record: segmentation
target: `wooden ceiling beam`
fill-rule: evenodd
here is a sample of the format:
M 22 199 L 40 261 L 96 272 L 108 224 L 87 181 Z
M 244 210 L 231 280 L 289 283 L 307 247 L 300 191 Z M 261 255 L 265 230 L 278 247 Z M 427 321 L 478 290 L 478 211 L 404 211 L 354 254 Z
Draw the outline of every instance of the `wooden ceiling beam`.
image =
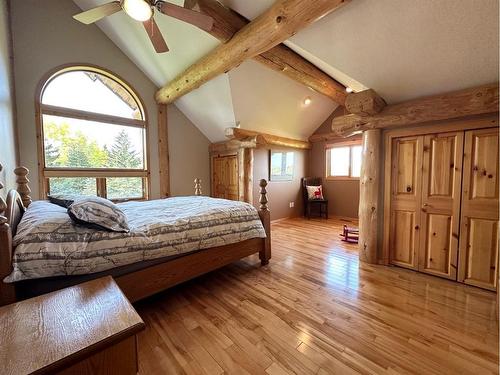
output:
M 313 2 L 298 0 L 277 0 L 268 10 L 254 20 L 242 27 L 224 43 L 220 45 L 157 92 L 156 99 L 158 103 L 167 104 L 172 102 L 221 74 L 227 72 L 241 64 L 245 60 L 262 54 L 268 51 L 318 19 L 328 14 L 344 4 L 348 0 L 317 0 Z M 324 84 L 321 80 L 327 78 L 325 74 L 319 78 L 312 79 L 310 66 L 306 64 L 297 65 L 297 68 L 287 64 L 291 52 L 281 47 L 280 53 L 258 58 L 265 64 L 292 76 L 307 81 L 309 86 L 327 92 Z M 232 28 L 237 28 L 242 22 L 235 20 L 220 25 L 222 17 L 214 17 L 219 24 L 215 28 L 214 34 L 225 38 L 232 32 Z M 334 91 L 328 94 L 343 103 L 345 96 L 340 87 L 329 88 Z M 314 70 L 316 74 L 318 69 Z
M 238 140 L 240 139 L 233 139 L 226 141 L 221 142 L 213 143 L 209 145 L 209 153 L 218 153 L 236 151 L 240 149 L 247 148 L 257 148 L 257 140 L 255 136 L 253 137 L 248 137 L 244 139 Z
M 233 139 L 242 140 L 256 136 L 257 144 L 261 146 L 267 146 L 271 145 L 285 147 L 300 149 L 309 149 L 312 147 L 309 142 L 295 139 L 278 136 L 244 129 L 238 128 L 226 128 L 225 132 L 226 138 Z
M 368 89 L 355 93 L 350 93 L 347 97 L 345 103 L 345 107 L 351 114 L 355 114 L 359 115 L 364 116 L 374 115 L 380 112 L 386 105 L 385 100 L 378 95 L 373 89 Z
M 344 105 L 347 94 L 344 86 L 335 80 L 287 46 L 281 43 L 267 51 L 252 58 L 267 67 L 283 74 L 289 78 L 314 90 L 328 97 L 340 105 Z M 236 12 L 226 7 L 217 0 L 198 0 L 193 9 L 212 17 L 214 20 L 214 27 L 209 33 L 220 41 L 224 43 L 231 39 L 237 32 L 250 22 L 250 21 Z
M 368 129 L 383 129 L 407 126 L 434 121 L 451 119 L 468 116 L 499 112 L 499 93 L 498 82 L 477 87 L 449 93 L 421 98 L 387 106 L 379 113 L 372 116 L 362 116 L 354 114 L 336 117 L 332 121 L 332 132 L 339 136 L 347 136 L 361 132 Z

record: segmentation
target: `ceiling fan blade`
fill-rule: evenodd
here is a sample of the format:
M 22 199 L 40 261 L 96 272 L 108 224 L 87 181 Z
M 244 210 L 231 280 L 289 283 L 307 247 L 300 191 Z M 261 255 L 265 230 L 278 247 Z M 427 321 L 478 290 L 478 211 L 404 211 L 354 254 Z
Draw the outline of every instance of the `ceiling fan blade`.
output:
M 162 2 L 159 6 L 159 10 L 164 14 L 180 20 L 193 25 L 203 30 L 208 31 L 212 29 L 214 21 L 212 17 L 203 14 L 180 6 L 175 5 L 170 3 Z
M 197 4 L 197 0 L 185 0 L 184 3 L 183 7 L 187 9 L 193 9 Z
M 161 53 L 168 52 L 169 49 L 164 39 L 158 26 L 153 17 L 148 20 L 143 22 L 144 27 L 156 52 Z
M 107 16 L 114 14 L 122 9 L 119 1 L 114 1 L 91 9 L 80 13 L 73 16 L 74 19 L 84 24 L 90 24 L 95 22 Z

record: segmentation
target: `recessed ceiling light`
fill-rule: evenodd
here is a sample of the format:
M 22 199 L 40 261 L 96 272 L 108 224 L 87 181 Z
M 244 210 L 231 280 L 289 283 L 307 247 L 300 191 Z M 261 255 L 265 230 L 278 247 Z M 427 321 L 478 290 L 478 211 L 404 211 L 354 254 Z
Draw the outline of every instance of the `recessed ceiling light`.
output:
M 306 97 L 303 102 L 305 106 L 307 106 L 311 104 L 312 100 L 310 97 Z
M 347 93 L 352 93 L 353 91 L 354 90 L 350 87 L 346 87 L 346 89 L 345 89 Z

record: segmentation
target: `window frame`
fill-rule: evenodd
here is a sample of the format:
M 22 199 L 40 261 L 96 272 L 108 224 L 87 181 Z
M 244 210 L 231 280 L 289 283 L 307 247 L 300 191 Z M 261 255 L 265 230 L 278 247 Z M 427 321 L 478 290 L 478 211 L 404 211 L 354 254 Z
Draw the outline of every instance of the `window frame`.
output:
M 325 145 L 325 179 L 329 181 L 359 181 L 360 177 L 352 176 L 352 160 L 353 156 L 352 149 L 357 146 L 362 146 L 362 142 L 360 138 L 359 140 L 355 140 L 343 142 L 334 143 Z M 348 146 L 349 150 L 349 158 L 348 175 L 344 176 L 330 176 L 331 166 L 331 161 L 330 159 L 331 155 L 330 150 L 336 148 L 343 148 Z
M 39 197 L 45 200 L 49 193 L 49 178 L 62 177 L 90 177 L 96 179 L 96 195 L 102 197 L 107 198 L 106 178 L 119 177 L 142 177 L 143 184 L 142 188 L 143 194 L 141 198 L 135 198 L 113 199 L 114 202 L 137 200 L 148 200 L 151 194 L 150 183 L 149 157 L 150 153 L 148 138 L 148 116 L 144 102 L 137 92 L 133 89 L 131 85 L 117 74 L 106 69 L 92 64 L 65 64 L 51 70 L 43 76 L 36 89 L 35 100 L 38 166 L 39 182 Z M 55 168 L 46 166 L 45 155 L 43 125 L 43 115 L 49 115 L 118 125 L 143 129 L 143 169 L 92 168 Z M 133 119 L 87 111 L 55 106 L 41 103 L 44 91 L 53 80 L 61 75 L 73 71 L 86 71 L 102 75 L 114 81 L 124 88 L 134 99 L 137 104 L 142 115 L 142 120 Z
M 293 181 L 295 173 L 295 151 L 279 150 L 269 150 L 269 181 L 274 182 L 281 182 L 285 181 L 286 182 Z M 287 174 L 273 175 L 272 172 L 272 158 L 273 154 L 281 154 L 285 157 L 282 157 L 282 165 L 281 163 L 282 172 L 286 172 L 286 156 L 289 152 L 293 154 L 293 163 L 292 168 L 293 168 L 291 176 Z

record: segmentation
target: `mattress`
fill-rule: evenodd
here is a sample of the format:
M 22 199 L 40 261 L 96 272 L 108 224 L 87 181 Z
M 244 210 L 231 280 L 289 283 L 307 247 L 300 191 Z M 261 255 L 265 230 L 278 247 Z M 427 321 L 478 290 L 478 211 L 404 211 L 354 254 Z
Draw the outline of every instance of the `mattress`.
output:
M 87 228 L 73 223 L 69 217 L 65 208 L 43 201 L 36 201 L 31 204 L 23 216 L 14 239 L 13 272 L 3 280 L 8 283 L 24 280 L 60 276 L 92 274 L 135 263 L 183 255 L 194 251 L 241 242 L 253 238 L 265 238 L 266 234 L 256 209 L 248 203 L 198 196 L 190 196 L 140 202 L 129 202 L 118 204 L 127 217 L 130 233 L 119 233 Z

